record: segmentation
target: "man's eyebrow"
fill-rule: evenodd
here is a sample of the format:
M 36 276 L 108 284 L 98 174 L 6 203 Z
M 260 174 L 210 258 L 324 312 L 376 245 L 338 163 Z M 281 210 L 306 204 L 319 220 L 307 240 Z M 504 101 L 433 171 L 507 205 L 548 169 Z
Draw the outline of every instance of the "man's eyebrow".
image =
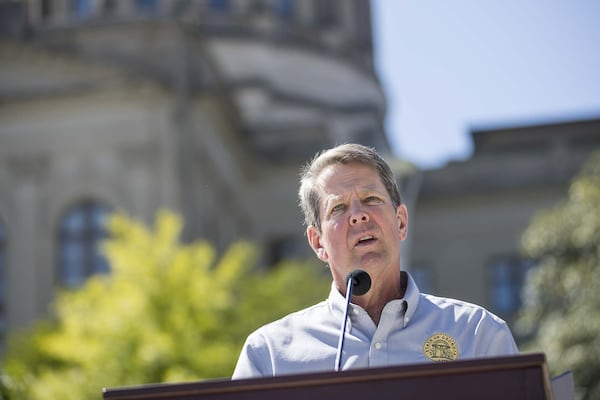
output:
M 329 195 L 331 196 L 327 196 L 324 200 L 324 205 L 326 208 L 330 205 L 332 205 L 340 202 L 343 201 L 344 197 L 339 195 Z

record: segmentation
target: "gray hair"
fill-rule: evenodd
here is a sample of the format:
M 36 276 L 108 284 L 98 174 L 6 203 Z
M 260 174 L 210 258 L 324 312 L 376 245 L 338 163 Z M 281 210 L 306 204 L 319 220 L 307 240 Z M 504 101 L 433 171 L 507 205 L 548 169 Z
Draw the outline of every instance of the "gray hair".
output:
M 304 221 L 307 226 L 313 225 L 320 230 L 321 228 L 319 206 L 321 200 L 317 189 L 315 183 L 319 176 L 326 167 L 336 164 L 347 164 L 355 162 L 368 165 L 375 168 L 392 201 L 395 208 L 402 203 L 399 189 L 392 171 L 390 167 L 377 152 L 373 148 L 358 144 L 342 144 L 316 154 L 312 160 L 303 167 L 300 172 L 299 204 L 304 216 Z

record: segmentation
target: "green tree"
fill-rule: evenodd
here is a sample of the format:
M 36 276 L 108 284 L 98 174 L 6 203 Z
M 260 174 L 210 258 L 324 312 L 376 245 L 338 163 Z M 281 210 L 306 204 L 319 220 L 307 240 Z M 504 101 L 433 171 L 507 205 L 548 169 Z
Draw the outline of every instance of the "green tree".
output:
M 517 326 L 517 330 L 532 337 L 532 341 L 523 348 L 527 350 L 545 352 L 553 374 L 567 370 L 573 370 L 578 394 L 582 399 L 600 399 L 600 152 L 594 155 L 571 184 L 567 199 L 555 208 L 541 212 L 534 219 L 524 234 L 522 242 L 526 255 L 539 261 L 539 267 L 532 272 L 525 289 L 525 305 Z
M 111 238 L 104 246 L 112 268 L 111 274 L 91 277 L 80 290 L 60 292 L 57 297 L 52 320 L 42 322 L 29 332 L 13 335 L 4 364 L 4 396 L 13 399 L 99 399 L 101 388 L 157 382 L 177 382 L 230 376 L 245 337 L 258 326 L 323 298 L 327 295 L 330 282 L 327 272 L 311 263 L 289 262 L 272 269 L 256 268 L 257 251 L 251 244 L 241 242 L 232 245 L 219 260 L 212 245 L 201 241 L 187 245 L 178 243 L 182 220 L 172 213 L 163 211 L 157 215 L 154 229 L 150 230 L 123 215 L 114 216 L 109 223 Z

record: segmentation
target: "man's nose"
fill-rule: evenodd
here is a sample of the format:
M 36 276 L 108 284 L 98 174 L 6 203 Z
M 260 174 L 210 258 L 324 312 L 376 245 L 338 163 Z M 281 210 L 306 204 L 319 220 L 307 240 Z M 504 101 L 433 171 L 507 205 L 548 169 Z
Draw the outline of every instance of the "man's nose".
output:
M 350 216 L 350 223 L 351 225 L 355 225 L 359 223 L 363 223 L 368 221 L 369 217 L 362 206 L 355 206 L 352 208 L 352 212 Z

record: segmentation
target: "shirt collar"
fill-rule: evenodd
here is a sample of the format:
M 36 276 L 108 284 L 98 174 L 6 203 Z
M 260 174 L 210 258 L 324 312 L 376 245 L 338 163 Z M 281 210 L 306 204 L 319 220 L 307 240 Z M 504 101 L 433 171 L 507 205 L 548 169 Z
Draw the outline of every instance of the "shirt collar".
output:
M 404 295 L 404 299 L 406 303 L 406 308 L 404 316 L 404 326 L 408 325 L 408 324 L 415 313 L 418 306 L 419 301 L 420 297 L 420 291 L 416 283 L 412 277 L 408 272 L 405 272 L 407 277 L 407 287 Z
M 418 306 L 420 295 L 420 291 L 416 283 L 412 277 L 408 272 L 402 271 L 402 275 L 406 276 L 406 288 L 403 300 L 405 301 L 404 326 L 408 325 Z M 328 299 L 330 311 L 334 317 L 336 321 L 341 320 L 345 309 L 345 296 L 340 293 L 335 285 L 335 282 L 332 282 L 330 293 Z
M 332 283 L 328 300 L 330 311 L 336 320 L 341 320 L 342 317 L 345 310 L 345 297 L 338 290 L 334 281 Z

